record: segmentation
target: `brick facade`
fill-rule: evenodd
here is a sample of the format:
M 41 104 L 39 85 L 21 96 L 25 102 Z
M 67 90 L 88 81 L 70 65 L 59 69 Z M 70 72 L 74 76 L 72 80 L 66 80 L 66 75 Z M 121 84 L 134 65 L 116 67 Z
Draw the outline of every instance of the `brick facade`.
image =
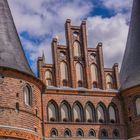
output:
M 127 138 L 126 128 L 125 123 L 123 117 L 123 111 L 121 102 L 121 98 L 119 94 L 119 87 L 118 64 L 114 64 L 113 68 L 104 68 L 103 52 L 102 47 L 103 43 L 98 43 L 96 48 L 87 48 L 86 22 L 84 20 L 80 26 L 75 26 L 71 25 L 71 20 L 68 19 L 65 24 L 66 38 L 66 45 L 60 45 L 58 39 L 54 38 L 52 41 L 52 50 L 53 64 L 45 64 L 43 57 L 39 57 L 37 64 L 38 64 L 39 76 L 42 81 L 46 84 L 45 76 L 46 71 L 50 71 L 52 75 L 52 82 L 50 86 L 46 85 L 46 92 L 42 95 L 43 99 L 43 110 L 44 130 L 44 134 L 45 138 L 51 138 L 51 130 L 55 128 L 59 132 L 57 137 L 63 139 L 64 137 L 64 133 L 65 129 L 69 129 L 71 132 L 71 137 L 75 139 L 77 138 L 76 133 L 77 129 L 79 128 L 83 130 L 85 139 L 90 137 L 88 136 L 89 130 L 93 129 L 95 131 L 97 140 L 100 136 L 100 130 L 105 129 L 108 134 L 108 138 L 112 138 L 113 130 L 117 129 L 119 131 L 120 139 L 124 139 Z M 74 122 L 73 117 L 73 107 L 75 102 L 79 102 L 83 109 L 83 122 Z M 71 110 L 71 122 L 63 122 L 61 119 L 61 105 L 63 102 L 67 102 Z M 83 87 L 79 88 L 76 79 L 76 70 L 75 66 L 78 61 L 83 67 L 83 71 L 84 76 L 83 83 Z M 49 121 L 48 116 L 49 115 L 48 108 L 48 104 L 51 102 L 55 102 L 58 110 L 57 115 L 57 121 L 53 122 Z M 89 102 L 94 106 L 95 110 L 95 118 L 94 122 L 90 122 L 90 123 L 86 121 L 86 114 L 85 105 Z M 106 122 L 102 124 L 97 121 L 97 106 L 101 103 L 105 105 L 106 111 Z M 67 86 L 63 86 L 61 75 L 60 62 L 66 62 L 68 69 L 68 77 Z M 110 123 L 109 116 L 109 111 L 108 109 L 110 104 L 115 104 L 118 111 L 116 116 L 119 121 L 114 124 Z M 98 81 L 96 89 L 92 87 L 91 72 L 90 68 L 91 64 L 96 64 L 98 71 Z M 74 57 L 74 50 L 73 45 L 75 41 L 79 42 L 81 46 L 81 57 Z M 106 78 L 108 74 L 113 78 L 112 89 L 107 89 L 107 83 Z M 95 54 L 97 60 L 90 58 L 91 54 Z M 61 52 L 64 52 L 65 57 L 61 57 Z M 74 36 L 74 32 L 78 34 L 78 36 Z
M 68 19 L 65 24 L 66 40 L 66 45 L 60 45 L 58 39 L 54 38 L 52 41 L 52 50 L 53 64 L 46 64 L 44 58 L 45 57 L 39 57 L 37 63 L 39 79 L 32 75 L 13 69 L 4 67 L 0 67 L 0 140 L 32 140 L 63 139 L 77 140 L 82 139 L 128 139 L 130 138 L 139 139 L 140 119 L 136 107 L 136 100 L 138 96 L 140 99 L 140 87 L 138 86 L 119 92 L 120 85 L 119 80 L 118 64 L 116 63 L 110 68 L 104 68 L 104 61 L 103 56 L 102 43 L 98 43 L 96 48 L 88 48 L 86 29 L 86 22 L 83 20 L 80 26 L 73 26 L 70 19 Z M 24 87 L 29 85 L 31 89 L 31 95 L 27 98 L 24 92 Z M 66 112 L 62 112 L 62 107 L 64 103 L 67 105 L 68 118 L 61 119 Z M 64 75 L 65 79 L 62 79 L 63 72 L 60 67 L 62 62 L 66 63 L 67 69 L 64 73 L 68 75 Z M 80 46 L 77 51 L 80 55 L 75 57 L 74 43 L 77 42 Z M 82 69 L 77 73 L 76 64 L 79 63 Z M 92 111 L 87 110 L 87 105 L 90 105 Z M 69 129 L 69 137 L 64 132 Z M 80 81 L 77 80 L 77 76 L 80 72 Z M 26 101 L 30 100 L 31 104 L 27 106 Z M 87 119 L 88 114 L 92 116 L 92 119 Z M 114 112 L 109 110 L 111 106 L 114 110 Z M 91 69 L 92 64 L 94 68 L 94 73 Z M 77 109 L 78 107 L 80 111 L 78 113 Z M 116 118 L 113 120 L 110 118 L 112 117 Z M 50 103 L 53 105 L 49 108 Z M 53 134 L 51 130 L 55 130 Z M 95 132 L 93 136 L 91 132 Z M 55 116 L 50 118 L 50 115 Z M 78 119 L 75 119 L 76 114 Z

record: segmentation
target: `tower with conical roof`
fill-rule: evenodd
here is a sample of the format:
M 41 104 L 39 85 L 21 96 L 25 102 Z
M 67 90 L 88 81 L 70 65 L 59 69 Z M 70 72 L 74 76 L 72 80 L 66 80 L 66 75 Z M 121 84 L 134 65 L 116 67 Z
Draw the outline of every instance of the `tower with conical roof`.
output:
M 28 74 L 33 75 L 33 73 L 29 66 L 26 58 L 20 41 L 15 27 L 11 13 L 8 5 L 7 0 L 0 0 L 0 67 L 4 67 L 14 69 Z
M 122 65 L 121 70 L 120 76 L 121 82 L 121 92 L 123 97 L 124 103 L 125 120 L 126 120 L 128 134 L 128 138 L 140 139 L 140 0 L 134 0 L 133 3 L 133 4 L 130 27 L 128 37 L 127 43 Z
M 43 85 L 41 81 L 35 77 L 28 63 L 26 58 L 20 41 L 16 30 L 10 10 L 8 4 L 7 0 L 0 0 L 0 140 L 6 140 L 4 139 L 13 140 L 24 140 L 22 139 L 31 140 L 41 140 L 43 136 L 42 135 L 42 120 L 41 99 L 41 95 L 43 91 Z

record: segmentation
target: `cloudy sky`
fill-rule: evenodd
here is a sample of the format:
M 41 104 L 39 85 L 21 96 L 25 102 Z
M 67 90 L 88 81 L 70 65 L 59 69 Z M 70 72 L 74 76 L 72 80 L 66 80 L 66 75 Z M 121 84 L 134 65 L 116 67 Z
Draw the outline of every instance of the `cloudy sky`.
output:
M 36 61 L 38 56 L 42 56 L 42 52 L 44 51 L 46 60 L 46 63 L 52 63 L 51 48 L 51 41 L 53 37 L 59 36 L 59 40 L 60 44 L 65 44 L 64 28 L 64 24 L 67 19 L 71 19 L 73 25 L 80 25 L 81 21 L 86 19 L 87 23 L 88 47 L 95 47 L 99 41 L 103 43 L 104 56 L 105 62 L 105 67 L 112 67 L 113 63 L 118 62 L 121 66 L 121 63 L 125 46 L 128 32 L 132 2 L 132 0 L 8 0 L 12 13 L 19 35 L 27 57 L 30 64 L 34 72 L 36 73 Z

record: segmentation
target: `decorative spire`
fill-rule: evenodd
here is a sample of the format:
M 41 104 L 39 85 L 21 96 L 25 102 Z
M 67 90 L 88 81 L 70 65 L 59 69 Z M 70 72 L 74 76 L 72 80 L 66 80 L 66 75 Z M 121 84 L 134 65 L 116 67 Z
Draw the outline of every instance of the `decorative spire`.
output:
M 44 51 L 42 51 L 42 55 L 43 63 L 45 63 L 45 56 Z
M 19 38 L 17 33 L 13 19 L 11 13 L 10 8 L 9 8 L 7 0 L 0 0 L 0 67 L 3 67 L 15 69 L 22 72 L 32 75 L 34 75 L 28 63 L 25 55 Z
M 135 86 L 140 85 L 140 0 L 134 0 L 133 3 L 133 5 L 131 19 L 130 27 L 127 41 L 126 48 L 125 52 L 121 69 L 120 77 L 121 81 L 121 88 L 122 90 L 130 88 Z

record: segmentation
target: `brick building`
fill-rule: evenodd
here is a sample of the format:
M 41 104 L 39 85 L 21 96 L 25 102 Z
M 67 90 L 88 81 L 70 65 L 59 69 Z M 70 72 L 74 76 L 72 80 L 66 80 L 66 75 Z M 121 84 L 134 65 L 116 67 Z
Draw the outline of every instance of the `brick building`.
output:
M 139 25 L 140 21 L 140 0 L 134 0 L 130 29 L 125 53 L 122 65 L 120 77 L 119 79 L 118 63 L 116 63 L 110 68 L 104 68 L 103 52 L 102 47 L 102 43 L 98 43 L 96 48 L 88 48 L 88 45 L 86 31 L 86 21 L 82 21 L 81 26 L 73 26 L 70 19 L 66 20 L 65 27 L 66 45 L 60 45 L 57 38 L 53 38 L 51 46 L 52 48 L 53 64 L 45 64 L 44 57 L 39 57 L 37 62 L 38 70 L 38 79 L 33 73 L 28 63 L 19 39 L 17 33 L 7 1 L 8 0 L 0 0 L 0 103 L 0 140 L 28 140 L 67 139 L 71 140 L 86 139 L 124 139 L 136 140 L 140 139 L 140 78 L 139 69 L 140 65 L 139 44 L 140 29 Z

